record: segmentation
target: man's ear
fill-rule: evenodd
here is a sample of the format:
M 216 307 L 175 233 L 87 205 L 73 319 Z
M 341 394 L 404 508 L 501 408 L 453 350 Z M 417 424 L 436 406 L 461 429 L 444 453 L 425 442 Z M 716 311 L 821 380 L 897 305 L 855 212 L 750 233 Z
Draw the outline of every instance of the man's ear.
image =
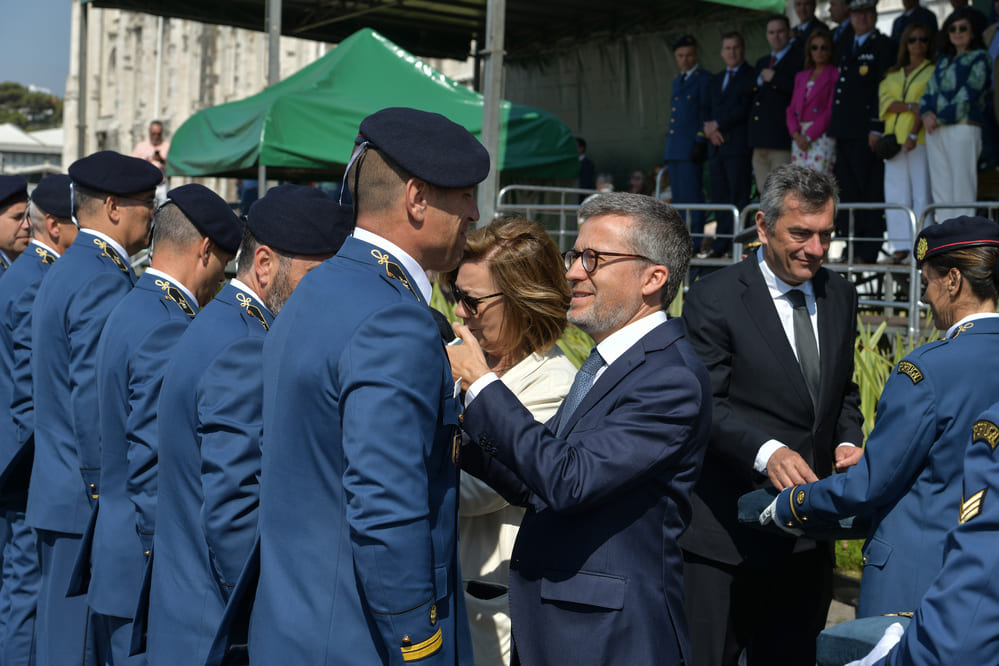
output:
M 669 269 L 662 265 L 654 265 L 646 269 L 646 274 L 642 286 L 642 292 L 643 296 L 648 296 L 656 294 L 665 288 L 669 277 Z
M 259 245 L 254 252 L 254 256 L 253 267 L 257 281 L 262 290 L 266 290 L 273 281 L 278 269 L 279 261 L 273 250 L 269 246 Z
M 428 201 L 430 186 L 427 182 L 417 178 L 410 178 L 405 185 L 405 193 L 404 193 L 407 212 L 410 218 L 421 224 L 425 218 L 427 209 L 429 205 Z

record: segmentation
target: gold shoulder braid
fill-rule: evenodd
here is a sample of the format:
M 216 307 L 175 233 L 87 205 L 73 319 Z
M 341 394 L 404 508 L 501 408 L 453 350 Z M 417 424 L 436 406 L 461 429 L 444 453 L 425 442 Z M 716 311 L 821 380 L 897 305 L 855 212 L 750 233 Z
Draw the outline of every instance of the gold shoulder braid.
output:
M 186 299 L 181 291 L 166 280 L 158 279 L 154 283 L 159 287 L 166 292 L 163 297 L 167 300 L 175 302 L 184 313 L 191 317 L 195 317 L 196 313 Z
M 955 338 L 960 334 L 974 327 L 974 321 L 968 322 L 958 327 L 951 337 L 951 339 Z
M 390 255 L 383 253 L 377 249 L 371 249 L 371 255 L 378 260 L 378 263 L 385 266 L 388 277 L 399 280 L 419 300 L 421 299 L 410 283 L 403 269 L 396 263 L 392 261 Z
M 269 331 L 269 326 L 265 318 L 260 310 L 253 302 L 252 298 L 243 293 L 237 293 L 236 297 L 240 304 L 250 316 L 256 319 L 263 327 L 265 331 Z
M 35 253 L 40 257 L 42 264 L 53 264 L 56 258 L 46 249 L 41 247 L 35 246 Z
M 129 272 L 129 269 L 121 258 L 117 251 L 109 247 L 108 243 L 102 239 L 95 237 L 94 242 L 102 251 L 102 256 L 108 257 L 122 272 Z

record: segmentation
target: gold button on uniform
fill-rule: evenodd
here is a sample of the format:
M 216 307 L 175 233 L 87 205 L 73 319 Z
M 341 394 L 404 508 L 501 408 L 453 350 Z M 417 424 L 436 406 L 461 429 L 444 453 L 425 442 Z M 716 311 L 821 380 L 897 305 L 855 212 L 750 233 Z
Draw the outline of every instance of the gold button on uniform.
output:
M 436 624 L 437 618 L 437 609 L 436 604 L 432 604 L 429 614 L 430 622 L 432 626 Z

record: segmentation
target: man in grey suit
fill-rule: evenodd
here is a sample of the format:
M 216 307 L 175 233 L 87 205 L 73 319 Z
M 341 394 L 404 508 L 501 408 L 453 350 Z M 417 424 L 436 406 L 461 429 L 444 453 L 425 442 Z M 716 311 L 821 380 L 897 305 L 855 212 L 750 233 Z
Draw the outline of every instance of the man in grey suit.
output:
M 778 489 L 823 477 L 859 460 L 862 440 L 858 390 L 852 381 L 857 299 L 854 287 L 822 266 L 827 254 L 838 200 L 834 179 L 795 165 L 783 165 L 768 176 L 756 222 L 762 248 L 741 262 L 695 283 L 685 301 L 683 314 L 690 341 L 709 369 L 712 385 L 713 424 L 702 474 L 694 490 L 692 527 L 680 538 L 684 553 L 685 604 L 691 629 L 693 665 L 736 665 L 740 652 L 746 650 L 749 664 L 815 664 L 815 637 L 822 628 L 831 596 L 831 550 L 828 544 L 759 532 L 737 523 L 737 500 L 741 494 L 771 484 Z

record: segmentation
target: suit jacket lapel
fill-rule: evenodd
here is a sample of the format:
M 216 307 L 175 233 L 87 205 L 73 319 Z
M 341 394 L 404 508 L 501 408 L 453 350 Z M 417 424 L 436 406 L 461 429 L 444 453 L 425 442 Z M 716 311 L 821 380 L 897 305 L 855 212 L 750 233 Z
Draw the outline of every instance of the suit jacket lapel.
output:
M 783 370 L 790 385 L 803 407 L 812 412 L 814 408 L 799 364 L 778 316 L 776 307 L 758 266 L 754 265 L 757 260 L 755 255 L 750 255 L 743 263 L 742 281 L 746 284 L 742 300 L 748 317 L 755 325 L 764 343 L 770 350 L 776 362 Z

